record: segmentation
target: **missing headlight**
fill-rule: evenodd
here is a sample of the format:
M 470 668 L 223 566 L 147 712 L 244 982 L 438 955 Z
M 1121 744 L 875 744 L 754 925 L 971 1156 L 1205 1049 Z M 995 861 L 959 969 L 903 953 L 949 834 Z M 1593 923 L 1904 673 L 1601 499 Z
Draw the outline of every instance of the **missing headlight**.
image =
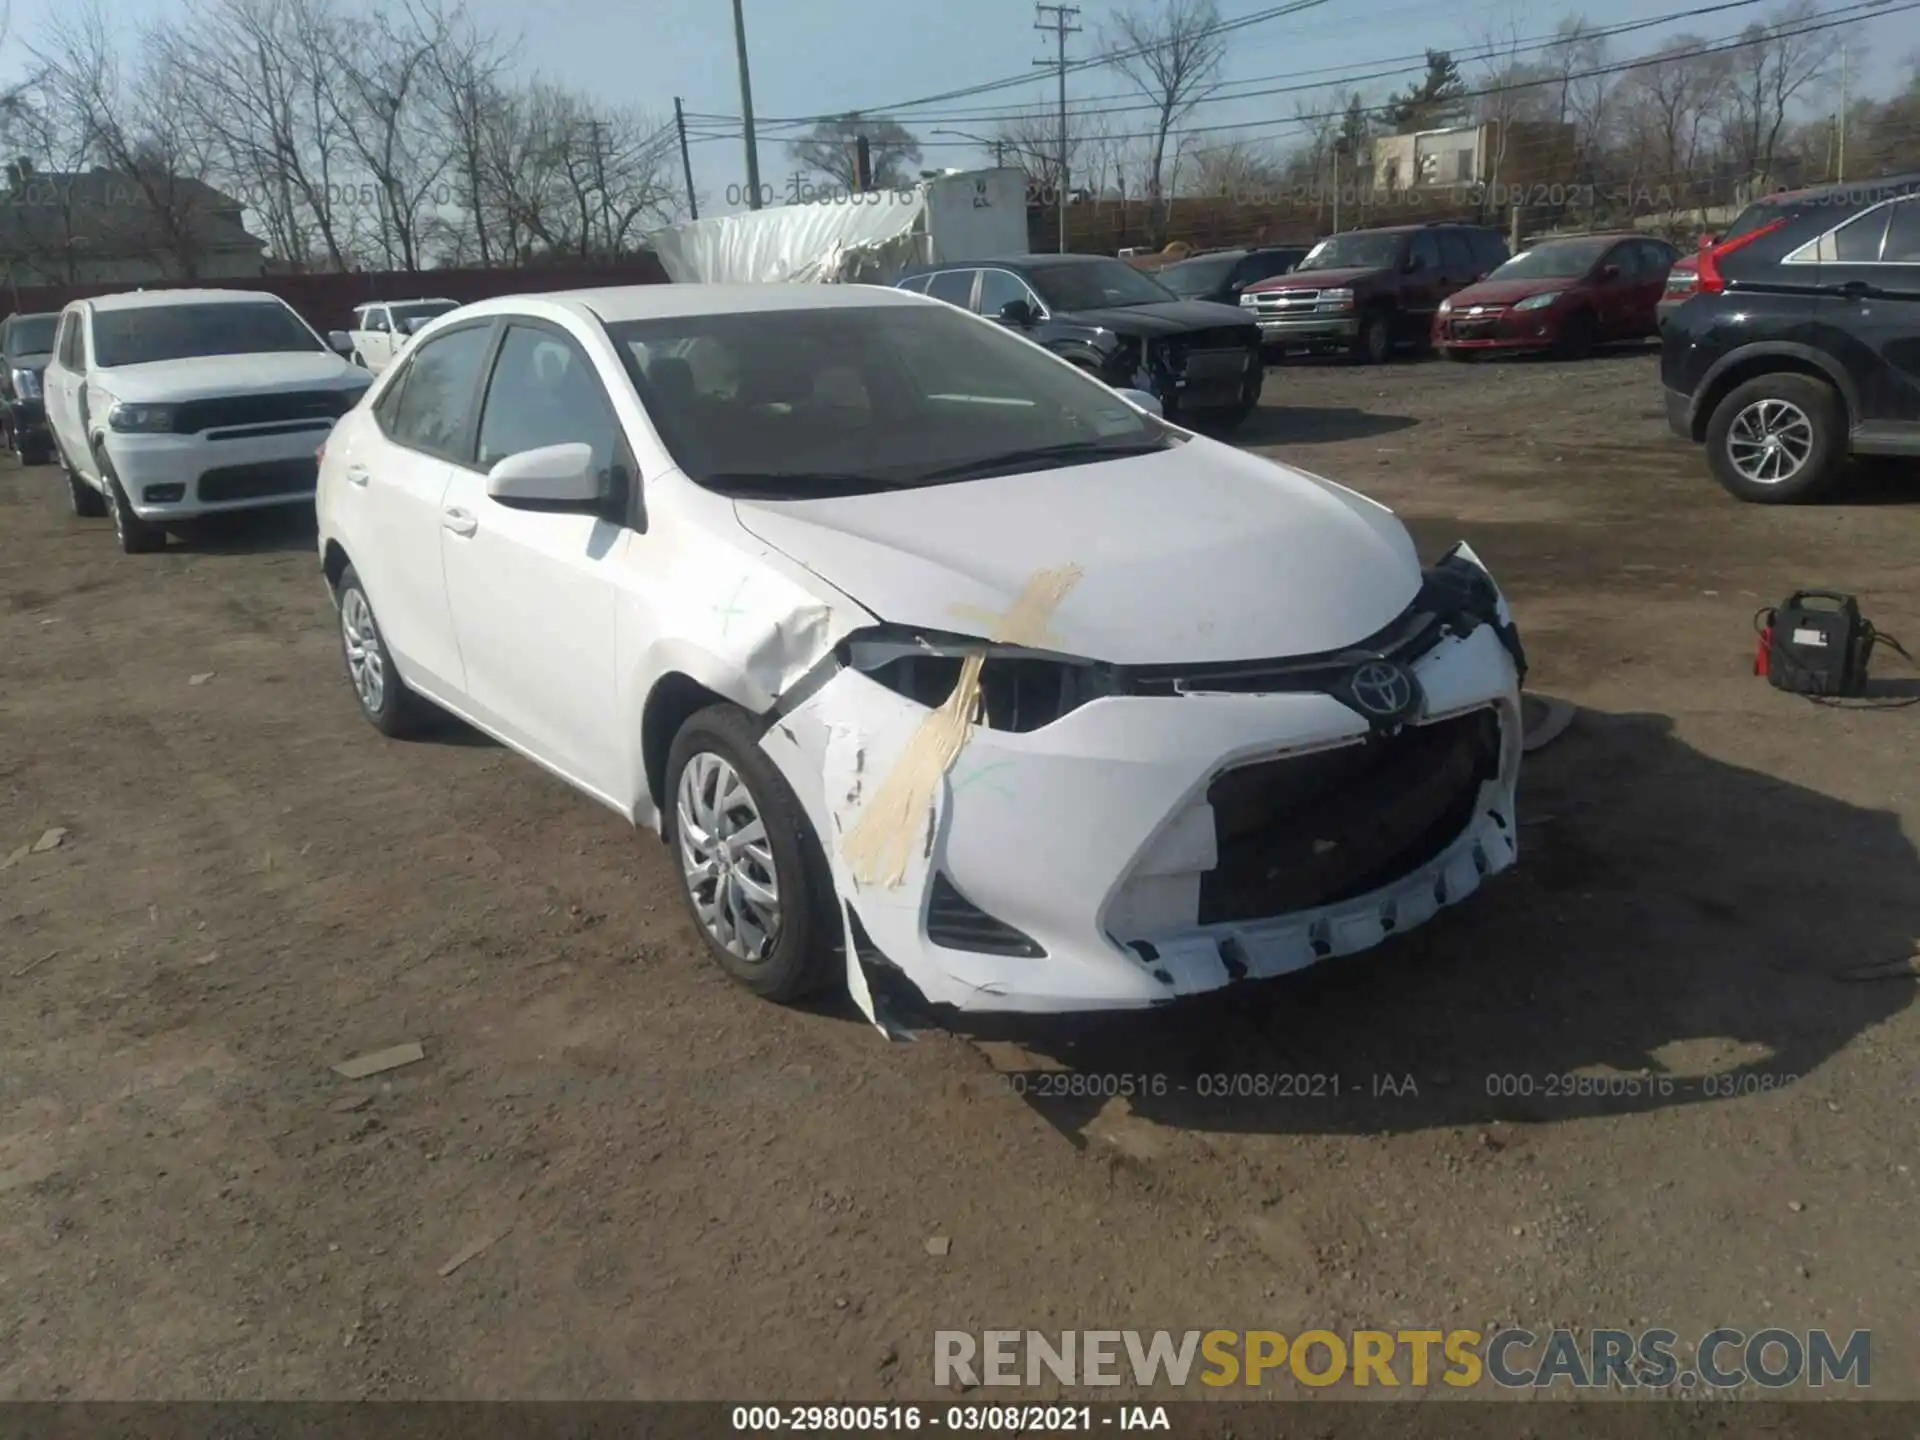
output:
M 957 688 L 965 660 L 970 654 L 985 653 L 980 678 L 980 702 L 975 721 L 991 729 L 1017 733 L 1036 731 L 1096 699 L 1119 692 L 1112 670 L 1097 663 L 959 637 L 925 635 L 906 631 L 874 630 L 849 639 L 843 649 L 843 662 L 903 697 L 932 709 L 945 704 Z

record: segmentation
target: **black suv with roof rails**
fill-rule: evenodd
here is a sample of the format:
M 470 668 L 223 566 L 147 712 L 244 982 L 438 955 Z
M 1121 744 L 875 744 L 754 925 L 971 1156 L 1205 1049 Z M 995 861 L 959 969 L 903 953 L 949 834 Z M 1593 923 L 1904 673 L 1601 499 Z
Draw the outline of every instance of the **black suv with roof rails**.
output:
M 1777 194 L 1753 203 L 1699 258 L 1697 287 L 1664 322 L 1661 371 L 1670 427 L 1681 437 L 1705 445 L 1710 468 L 1723 487 L 1741 500 L 1801 504 L 1830 491 L 1850 454 L 1920 457 L 1920 173 Z
M 1252 284 L 1288 273 L 1309 253 L 1306 245 L 1240 248 L 1201 252 L 1165 265 L 1151 273 L 1181 298 L 1237 305 L 1242 292 Z
M 896 285 L 970 310 L 1041 345 L 1113 387 L 1143 390 L 1158 398 L 1165 418 L 1179 425 L 1223 430 L 1239 424 L 1257 406 L 1264 378 L 1259 328 L 1236 307 L 1181 298 L 1150 274 L 1119 258 L 1078 254 L 1031 254 L 1023 256 L 932 265 L 907 272 Z

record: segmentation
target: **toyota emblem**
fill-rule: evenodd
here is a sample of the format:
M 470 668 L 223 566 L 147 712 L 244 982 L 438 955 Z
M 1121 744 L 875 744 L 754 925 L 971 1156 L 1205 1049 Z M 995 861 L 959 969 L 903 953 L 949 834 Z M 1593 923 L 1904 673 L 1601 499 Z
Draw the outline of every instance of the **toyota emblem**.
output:
M 1408 709 L 1414 698 L 1414 683 L 1410 675 L 1400 666 L 1382 661 L 1373 661 L 1362 665 L 1356 669 L 1350 682 L 1350 692 L 1355 705 L 1365 714 L 1381 720 L 1397 718 Z

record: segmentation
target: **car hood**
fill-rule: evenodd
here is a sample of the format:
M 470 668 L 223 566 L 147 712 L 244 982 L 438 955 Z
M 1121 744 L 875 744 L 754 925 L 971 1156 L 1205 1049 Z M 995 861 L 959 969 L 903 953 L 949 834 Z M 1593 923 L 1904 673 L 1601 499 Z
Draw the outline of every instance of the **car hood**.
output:
M 1120 334 L 1157 337 L 1168 336 L 1227 326 L 1253 326 L 1253 322 L 1236 307 L 1197 300 L 1183 300 L 1132 306 L 1054 311 L 1056 318 L 1108 329 Z
M 1296 271 L 1249 286 L 1243 293 L 1267 293 L 1287 290 L 1347 287 L 1376 280 L 1390 272 L 1378 267 L 1348 267 L 1322 270 Z
M 1052 621 L 1048 649 L 1117 664 L 1207 663 L 1321 653 L 1355 643 L 1385 627 L 1413 601 L 1422 572 L 1411 538 L 1392 512 L 1338 485 L 1198 437 L 1166 452 L 1093 464 L 864 496 L 786 502 L 736 501 L 742 526 L 887 622 L 951 634 L 986 635 L 1039 571 L 1078 565 L 1081 575 Z
M 331 351 L 206 356 L 97 370 L 94 381 L 118 399 L 138 403 L 176 402 L 242 393 L 361 387 L 366 383 L 365 373 Z
M 1451 298 L 1451 308 L 1456 310 L 1473 305 L 1510 305 L 1534 295 L 1563 292 L 1581 287 L 1586 282 L 1579 278 L 1538 278 L 1482 281 L 1455 293 Z
M 6 357 L 6 365 L 11 369 L 35 371 L 45 371 L 52 358 L 51 352 L 35 352 L 30 353 L 10 355 Z

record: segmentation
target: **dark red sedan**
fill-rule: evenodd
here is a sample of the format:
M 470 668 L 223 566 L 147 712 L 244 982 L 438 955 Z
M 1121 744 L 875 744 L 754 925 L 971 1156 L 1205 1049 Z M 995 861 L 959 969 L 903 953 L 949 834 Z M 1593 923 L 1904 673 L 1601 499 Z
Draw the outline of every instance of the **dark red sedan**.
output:
M 1571 359 L 1583 356 L 1600 343 L 1657 336 L 1657 307 L 1679 251 L 1665 241 L 1640 235 L 1606 234 L 1545 240 L 1511 259 L 1483 279 L 1443 301 L 1433 320 L 1432 344 L 1447 358 L 1462 359 L 1488 352 L 1549 351 Z

